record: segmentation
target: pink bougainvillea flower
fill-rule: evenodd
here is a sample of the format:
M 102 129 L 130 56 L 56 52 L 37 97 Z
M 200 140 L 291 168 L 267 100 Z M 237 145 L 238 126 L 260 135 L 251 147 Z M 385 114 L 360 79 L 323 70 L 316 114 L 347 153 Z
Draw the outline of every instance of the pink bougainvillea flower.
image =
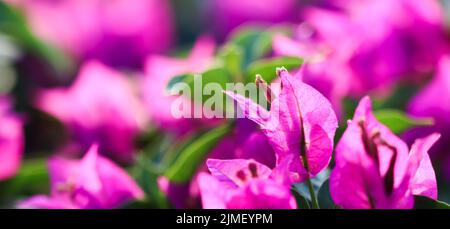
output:
M 332 79 L 338 86 L 344 77 L 345 82 L 350 82 L 348 90 L 349 95 L 360 96 L 365 94 L 369 91 L 375 91 L 382 94 L 388 93 L 393 84 L 407 75 L 414 76 L 426 72 L 430 72 L 440 56 L 448 50 L 443 24 L 443 15 L 436 0 L 427 2 L 402 0 L 393 2 L 388 0 L 341 1 L 336 0 L 336 7 L 331 9 L 315 8 L 308 8 L 304 13 L 306 23 L 311 29 L 310 35 L 315 44 L 326 50 L 327 54 L 324 62 L 326 67 L 317 72 L 309 72 L 313 77 L 318 74 L 320 76 L 329 69 L 338 73 L 336 77 L 332 74 L 327 78 Z M 304 43 L 304 39 L 299 41 Z
M 307 15 L 309 22 L 315 29 L 319 42 L 324 43 L 332 52 L 341 68 L 348 69 L 347 74 L 352 81 L 350 90 L 350 94 L 358 96 L 365 93 L 369 90 L 387 90 L 397 78 L 404 70 L 404 57 L 400 47 L 400 40 L 386 28 L 384 24 L 379 25 L 379 30 L 372 30 L 372 26 L 361 24 L 352 20 L 348 15 L 326 10 L 316 9 L 308 11 Z M 341 27 L 343 30 L 333 30 L 336 26 Z M 379 35 L 372 31 L 378 31 L 383 34 Z M 340 46 L 335 44 L 342 42 Z
M 450 179 L 450 100 L 450 56 L 445 56 L 440 59 L 436 74 L 430 83 L 412 99 L 408 106 L 408 111 L 411 115 L 421 117 L 432 117 L 434 120 L 434 125 L 430 127 L 413 129 L 406 134 L 405 138 L 413 138 L 422 137 L 433 132 L 439 132 L 442 134 L 442 138 L 438 141 L 436 146 L 430 152 L 433 159 L 442 163 L 444 169 L 448 169 L 447 178 Z
M 373 35 L 379 35 L 388 30 L 401 41 L 401 49 L 402 55 L 406 58 L 404 62 L 408 67 L 408 73 L 421 72 L 428 72 L 433 69 L 439 58 L 442 54 L 448 52 L 447 39 L 445 33 L 445 15 L 441 4 L 438 0 L 422 1 L 417 1 L 401 0 L 393 2 L 389 0 L 363 0 L 365 1 L 353 0 L 348 1 L 340 0 L 334 0 L 335 4 L 345 9 L 345 10 L 350 17 L 374 31 L 379 31 Z M 371 27 L 377 25 L 380 27 Z
M 11 106 L 9 98 L 0 95 L 0 181 L 9 178 L 15 174 L 19 168 L 23 152 L 24 145 L 23 122 L 21 118 L 16 114 L 11 111 Z
M 163 130 L 180 135 L 184 134 L 196 128 L 202 124 L 207 124 L 213 122 L 213 120 L 181 118 L 176 118 L 172 113 L 171 107 L 175 100 L 181 98 L 178 96 L 170 96 L 168 90 L 168 84 L 172 78 L 181 74 L 192 73 L 200 73 L 208 67 L 212 65 L 215 49 L 215 44 L 211 37 L 203 36 L 196 43 L 187 59 L 178 59 L 157 55 L 153 55 L 148 58 L 146 63 L 145 74 L 142 84 L 142 89 L 144 96 L 144 102 L 153 122 Z M 189 104 L 191 101 L 185 101 Z M 189 100 L 189 98 L 184 99 Z
M 305 62 L 299 72 L 303 81 L 312 86 L 330 100 L 335 110 L 339 114 L 341 110 L 341 102 L 343 98 L 349 94 L 351 83 L 348 82 L 351 80 L 351 72 L 346 64 L 346 58 L 330 51 L 308 38 L 296 40 L 280 34 L 274 37 L 273 44 L 273 48 L 276 55 L 285 56 L 296 56 L 304 59 Z M 300 28 L 298 34 L 302 34 L 301 29 Z
M 51 188 L 51 196 L 37 195 L 19 203 L 19 207 L 24 208 L 39 208 L 62 209 L 105 209 L 116 208 L 125 203 L 136 199 L 140 199 L 144 197 L 144 193 L 131 177 L 121 168 L 108 159 L 103 157 L 98 154 L 98 147 L 94 144 L 81 160 L 70 160 L 59 158 L 51 158 L 48 163 L 50 176 Z
M 296 203 L 289 186 L 272 178 L 273 171 L 266 166 L 253 160 L 236 159 L 232 160 L 224 160 L 208 159 L 207 164 L 211 174 L 203 173 L 199 174 L 198 180 L 201 194 L 203 208 L 210 209 L 210 208 L 219 209 L 292 209 L 296 208 Z
M 69 88 L 60 88 L 38 91 L 36 105 L 40 109 L 53 115 L 63 122 L 68 128 L 76 143 L 85 149 L 95 142 L 99 143 L 101 152 L 109 152 L 113 158 L 125 162 L 129 162 L 133 159 L 134 145 L 134 141 L 138 134 L 146 124 L 147 118 L 135 91 L 128 78 L 117 72 L 95 61 L 92 61 L 85 64 L 81 69 L 73 85 Z
M 39 0 L 8 0 L 13 4 L 18 6 L 23 10 L 32 29 L 40 38 L 57 46 L 82 59 L 98 59 L 109 65 L 131 67 L 141 66 L 145 57 L 150 53 L 166 51 L 171 45 L 173 38 L 173 24 L 171 8 L 168 1 L 152 0 L 117 0 L 113 1 L 95 0 L 61 0 L 57 1 Z
M 268 111 L 251 100 L 232 92 L 225 92 L 239 104 L 246 117 L 259 124 L 262 130 L 266 135 L 276 154 L 277 165 L 281 164 L 286 159 L 293 156 L 289 170 L 296 175 L 295 181 L 302 181 L 317 174 L 327 166 L 330 160 L 333 147 L 333 142 L 335 131 L 337 127 L 337 119 L 329 101 L 325 97 L 312 87 L 304 83 L 298 78 L 291 76 L 286 69 L 277 69 L 277 74 L 281 78 L 282 88 L 277 98 L 272 101 L 270 111 Z
M 208 157 L 218 159 L 233 159 L 237 158 L 244 159 L 252 159 L 269 167 L 274 169 L 276 160 L 274 151 L 271 146 L 267 137 L 262 132 L 257 124 L 247 119 L 240 119 L 236 121 L 235 128 L 218 143 L 208 155 Z
M 208 153 L 208 158 L 225 159 L 234 159 L 238 158 L 243 159 L 251 159 L 263 164 L 270 168 L 275 167 L 275 154 L 267 138 L 259 129 L 257 124 L 247 119 L 240 119 L 236 121 L 235 128 L 221 140 L 217 144 L 212 151 Z M 172 205 L 177 208 L 195 208 L 198 203 L 199 195 L 198 179 L 193 178 L 191 182 L 185 183 L 175 183 L 168 181 L 168 179 L 164 177 L 160 177 L 158 181 L 159 186 L 169 199 Z M 206 168 L 199 168 L 199 173 L 206 171 Z
M 348 126 L 336 148 L 336 165 L 330 176 L 330 192 L 335 203 L 344 208 L 379 208 L 383 209 L 398 208 L 412 208 L 414 203 L 413 195 L 421 195 L 436 199 L 437 195 L 436 179 L 432 165 L 428 155 L 428 151 L 441 135 L 433 134 L 425 138 L 416 140 L 410 151 L 405 143 L 391 132 L 388 128 L 378 122 L 372 114 L 370 101 L 369 97 L 364 97 L 356 109 L 353 120 L 349 122 Z
M 212 28 L 219 36 L 224 37 L 233 29 L 244 23 L 277 23 L 293 21 L 295 20 L 298 13 L 298 3 L 294 0 L 246 0 L 242 1 L 238 0 L 214 0 L 209 2 L 207 9 L 211 15 L 206 16 L 213 16 L 211 19 L 210 24 Z

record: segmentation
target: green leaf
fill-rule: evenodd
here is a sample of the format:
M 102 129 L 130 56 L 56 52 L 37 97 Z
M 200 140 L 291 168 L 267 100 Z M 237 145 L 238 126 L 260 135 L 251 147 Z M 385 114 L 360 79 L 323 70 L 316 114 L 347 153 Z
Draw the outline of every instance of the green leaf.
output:
M 289 34 L 293 31 L 290 26 L 277 25 L 267 28 L 268 27 L 247 26 L 243 26 L 235 30 L 230 37 L 228 44 L 232 44 L 240 47 L 243 51 L 242 67 L 245 69 L 254 61 L 269 54 L 272 48 L 272 42 L 274 34 Z
M 316 177 L 312 178 L 311 181 L 316 196 L 318 196 L 319 190 L 323 185 L 324 183 L 329 177 L 330 172 L 329 169 L 325 169 L 325 170 L 316 175 Z M 293 185 L 293 187 L 301 196 L 310 202 L 311 202 L 311 198 L 308 186 L 306 182 L 302 182 L 304 183 L 298 183 Z
M 37 193 L 46 193 L 49 188 L 49 181 L 47 165 L 47 159 L 28 159 L 24 160 L 18 172 L 15 176 L 8 180 L 2 183 L 0 189 L 1 196 L 5 196 L 30 195 Z
M 297 205 L 297 209 L 311 209 L 311 203 L 303 196 L 294 188 L 291 190 L 294 197 L 296 201 Z
M 212 83 L 216 83 L 223 89 L 225 89 L 226 83 L 232 83 L 231 77 L 228 71 L 223 67 L 216 67 L 207 70 L 200 74 L 192 74 L 190 73 L 173 77 L 169 82 L 166 89 L 169 91 L 172 91 L 178 83 L 185 83 L 185 86 L 189 87 L 191 94 L 192 99 L 196 99 L 200 102 L 207 100 L 210 96 L 206 95 L 196 98 L 194 96 L 194 91 L 203 90 L 207 84 Z M 195 84 L 196 76 L 198 80 L 201 80 L 201 88 L 195 88 Z
M 334 203 L 331 197 L 331 195 L 329 189 L 329 179 L 327 179 L 322 185 L 319 189 L 317 197 L 318 199 L 319 205 L 321 209 L 334 209 L 335 207 Z
M 359 101 L 356 100 L 352 98 L 346 97 L 345 97 L 341 103 L 343 108 L 343 110 L 345 114 L 344 120 L 352 119 L 354 113 Z
M 399 110 L 389 109 L 379 110 L 374 112 L 375 117 L 382 123 L 388 127 L 392 132 L 397 134 L 402 133 L 408 129 L 418 126 L 426 126 L 433 125 L 433 119 L 427 118 L 414 118 L 409 116 L 403 112 Z
M 414 209 L 450 209 L 450 205 L 449 204 L 438 200 L 434 200 L 430 198 L 423 196 L 414 196 Z
M 272 34 L 263 28 L 253 27 L 242 27 L 237 30 L 231 35 L 230 43 L 231 43 L 240 47 L 243 49 L 244 59 L 243 65 L 244 67 L 253 61 L 269 53 L 271 49 L 272 38 Z
M 143 154 L 139 154 L 137 158 L 136 163 L 132 169 L 131 173 L 138 184 L 143 190 L 146 194 L 146 196 L 151 198 L 140 201 L 137 203 L 131 203 L 130 202 L 131 206 L 125 206 L 125 208 L 162 208 L 169 208 L 170 206 L 169 202 L 163 192 L 159 188 L 157 184 L 157 180 L 160 175 L 160 170 L 156 164 L 152 163 L 152 161 Z M 139 207 L 135 205 L 139 203 Z
M 166 91 L 170 92 L 178 83 L 185 83 L 186 79 L 188 78 L 188 74 L 183 74 L 181 75 L 175 76 L 170 79 L 166 87 Z
M 408 103 L 414 95 L 416 95 L 420 88 L 421 87 L 415 84 L 404 84 L 400 83 L 400 84 L 395 86 L 395 88 L 393 88 L 392 92 L 389 97 L 381 98 L 375 98 L 374 97 L 372 106 L 374 110 L 385 109 L 392 109 L 405 110 L 407 106 Z
M 242 81 L 242 73 L 244 54 L 244 50 L 239 46 L 232 43 L 230 43 L 226 45 L 219 51 L 218 57 L 223 61 L 224 65 L 234 78 L 235 82 L 236 82 Z
M 60 50 L 53 47 L 42 41 L 35 36 L 28 27 L 25 17 L 19 12 L 15 9 L 2 1 L 0 1 L 0 31 L 12 37 L 14 41 L 20 45 L 28 51 L 39 56 L 43 58 L 59 73 L 65 73 L 73 69 L 73 64 L 72 60 L 62 53 Z
M 205 87 L 205 86 L 211 83 L 215 83 L 219 85 L 222 89 L 226 89 L 226 83 L 230 83 L 233 82 L 229 73 L 225 68 L 221 67 L 216 67 L 218 68 L 213 68 L 208 70 L 204 72 L 200 75 L 202 84 L 202 91 Z M 192 92 L 193 92 L 200 89 L 194 87 L 195 83 L 195 76 L 192 74 L 190 74 L 186 76 L 185 81 L 189 86 Z M 204 95 L 200 98 L 193 98 L 204 102 L 205 101 L 210 97 L 212 97 L 208 95 Z
M 172 91 L 176 88 L 174 87 L 180 85 L 177 83 L 184 83 L 181 87 L 175 89 L 182 89 L 186 86 L 190 94 L 190 99 L 195 102 L 199 104 L 203 104 L 218 93 L 221 95 L 222 101 L 214 104 L 213 111 L 217 111 L 217 114 L 224 111 L 224 106 L 228 105 L 228 101 L 222 91 L 226 89 L 226 84 L 233 82 L 229 73 L 224 67 L 216 67 L 206 71 L 201 74 L 187 74 L 175 77 L 169 82 L 167 90 Z M 209 95 L 203 94 L 206 93 L 205 88 L 210 85 L 215 84 L 219 87 L 215 90 Z M 183 96 L 189 96 L 188 94 Z M 198 95 L 195 93 L 199 93 Z
M 296 57 L 278 57 L 276 58 L 264 59 L 253 62 L 248 68 L 246 82 L 254 82 L 256 74 L 260 74 L 264 79 L 265 81 L 270 82 L 276 78 L 276 67 L 284 67 L 288 70 L 295 69 L 299 68 L 303 63 L 303 59 Z
M 180 154 L 172 166 L 170 166 L 165 175 L 170 181 L 181 183 L 189 181 L 196 171 L 200 163 L 204 160 L 206 156 L 213 148 L 218 142 L 221 139 L 229 132 L 231 128 L 231 124 L 226 124 L 205 133 L 185 148 Z

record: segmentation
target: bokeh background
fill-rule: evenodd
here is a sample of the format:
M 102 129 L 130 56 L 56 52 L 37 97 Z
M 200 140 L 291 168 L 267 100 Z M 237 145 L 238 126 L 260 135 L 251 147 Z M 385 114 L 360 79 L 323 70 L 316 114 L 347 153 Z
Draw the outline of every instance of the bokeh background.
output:
M 190 143 L 213 127 L 217 127 L 224 120 L 173 120 L 168 111 L 171 100 L 165 92 L 170 83 L 187 74 L 202 73 L 214 75 L 229 74 L 232 81 L 253 82 L 255 73 L 261 73 L 269 82 L 274 76 L 276 67 L 284 66 L 296 71 L 298 58 L 304 58 L 304 79 L 330 99 L 341 121 L 339 133 L 345 129 L 345 120 L 351 118 L 356 104 L 363 95 L 370 94 L 374 100 L 375 110 L 389 111 L 385 117 L 398 134 L 410 144 L 418 136 L 423 136 L 432 131 L 441 131 L 442 137 L 431 153 L 439 184 L 439 200 L 450 202 L 450 62 L 446 57 L 450 52 L 450 1 L 408 0 L 189 0 L 0 0 L 0 165 L 6 172 L 0 175 L 0 207 L 14 207 L 17 201 L 39 193 L 49 193 L 50 182 L 46 163 L 49 157 L 59 155 L 69 158 L 80 158 L 93 142 L 99 143 L 101 152 L 127 170 L 148 195 L 146 201 L 133 206 L 162 208 L 173 207 L 200 207 L 190 177 L 181 177 L 181 182 L 169 184 L 165 176 L 177 163 L 180 154 Z M 245 127 L 252 130 L 220 139 L 204 149 L 203 158 L 207 154 L 225 158 L 240 156 L 245 157 L 246 150 L 261 151 L 270 146 L 264 141 L 259 142 L 259 133 L 254 134 L 253 127 Z M 195 160 L 184 169 L 190 174 L 204 167 L 202 160 Z

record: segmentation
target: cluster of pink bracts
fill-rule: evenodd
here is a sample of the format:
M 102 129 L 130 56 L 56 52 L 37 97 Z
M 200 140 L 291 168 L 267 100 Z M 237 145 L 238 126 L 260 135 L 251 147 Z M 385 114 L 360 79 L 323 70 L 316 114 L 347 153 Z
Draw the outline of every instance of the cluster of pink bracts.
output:
M 312 178 L 328 166 L 333 150 L 333 141 L 337 123 L 337 118 L 328 100 L 316 90 L 282 68 L 278 72 L 282 82 L 282 89 L 272 102 L 270 112 L 244 97 L 227 91 L 239 104 L 248 118 L 259 125 L 273 149 L 255 153 L 254 159 L 232 159 L 228 160 L 208 159 L 206 163 L 211 174 L 201 172 L 197 179 L 204 208 L 296 208 L 296 202 L 290 190 L 291 184 L 304 181 Z M 435 174 L 428 153 L 429 149 L 439 137 L 438 133 L 415 141 L 411 149 L 388 129 L 377 121 L 371 111 L 370 98 L 364 97 L 356 109 L 353 120 L 349 121 L 347 128 L 336 148 L 336 165 L 331 174 L 330 181 L 331 194 L 337 205 L 347 208 L 411 208 L 413 204 L 413 195 L 422 195 L 437 199 L 437 190 Z M 94 145 L 80 161 L 76 161 L 54 158 L 49 161 L 52 188 L 51 197 L 39 195 L 20 203 L 21 207 L 53 208 L 108 208 L 115 207 L 134 198 L 143 198 L 143 192 L 126 172 L 109 160 L 98 154 L 98 146 Z M 269 156 L 263 153 L 275 153 L 276 162 L 273 168 L 256 160 Z
M 270 115 L 262 114 L 265 110 L 250 100 L 236 94 L 230 94 L 240 105 L 247 117 L 261 126 L 261 130 L 265 133 L 276 154 L 276 166 L 272 169 L 253 160 L 208 160 L 207 165 L 212 175 L 201 175 L 199 183 L 204 207 L 213 208 L 296 208 L 294 198 L 289 191 L 292 183 L 304 181 L 313 177 L 327 167 L 332 155 L 334 134 L 337 127 L 337 119 L 331 105 L 325 97 L 313 88 L 284 70 L 278 70 L 282 83 L 282 88 L 277 98 L 272 101 Z M 348 121 L 348 126 L 336 148 L 336 164 L 330 176 L 330 189 L 334 202 L 339 206 L 346 208 L 413 208 L 413 195 L 422 195 L 437 199 L 436 177 L 428 155 L 429 149 L 439 137 L 439 134 L 433 134 L 423 139 L 417 139 L 410 151 L 404 142 L 376 120 L 372 113 L 369 97 L 365 97 L 360 101 L 352 120 Z
M 292 36 L 278 34 L 273 37 L 272 47 L 274 56 L 293 56 L 305 58 L 305 64 L 292 75 L 282 67 L 275 69 L 282 88 L 272 97 L 269 111 L 247 98 L 230 91 L 223 92 L 238 104 L 246 118 L 237 121 L 231 134 L 220 140 L 188 185 L 173 183 L 163 176 L 155 183 L 167 196 L 172 205 L 179 208 L 189 207 L 186 196 L 200 199 L 203 208 L 273 208 L 294 209 L 298 207 L 291 189 L 293 184 L 307 182 L 329 167 L 332 156 L 335 162 L 329 179 L 330 191 L 334 204 L 342 208 L 413 208 L 415 196 L 425 196 L 436 200 L 438 196 L 436 177 L 431 158 L 441 159 L 444 172 L 450 178 L 450 45 L 444 26 L 444 16 L 437 1 L 385 0 L 329 0 L 320 7 L 302 7 L 302 23 Z M 39 88 L 33 91 L 32 107 L 56 117 L 67 129 L 71 138 L 48 163 L 51 186 L 50 195 L 37 195 L 17 202 L 19 208 L 117 208 L 130 201 L 146 198 L 145 193 L 127 172 L 116 163 L 133 164 L 136 152 L 136 138 L 151 126 L 180 138 L 201 127 L 215 126 L 223 120 L 195 119 L 177 119 L 172 116 L 170 104 L 179 97 L 166 95 L 167 85 L 173 77 L 188 72 L 203 72 L 215 63 L 216 42 L 209 36 L 200 37 L 186 58 L 180 59 L 162 55 L 174 42 L 172 10 L 168 1 L 158 0 L 111 1 L 83 1 L 75 0 L 47 1 L 7 0 L 27 13 L 33 32 L 42 39 L 64 50 L 78 60 L 80 67 L 76 79 L 69 87 Z M 218 11 L 211 33 L 222 38 L 231 30 L 246 21 L 258 20 L 268 23 L 297 22 L 295 1 L 251 1 L 217 0 L 207 5 Z M 368 95 L 389 96 L 397 82 L 421 82 L 429 75 L 434 75 L 431 81 L 408 102 L 407 113 L 419 117 L 433 117 L 434 125 L 409 131 L 403 136 L 397 136 L 374 117 Z M 24 124 L 27 118 L 13 111 L 10 96 L 0 96 L 0 181 L 12 178 L 19 169 L 24 152 Z M 360 99 L 352 120 L 339 127 L 345 131 L 335 146 L 335 135 L 343 110 L 341 106 L 343 98 Z M 142 69 L 127 77 L 118 67 Z M 87 152 L 78 160 L 63 157 L 74 152 Z M 259 10 L 244 10 L 253 7 Z

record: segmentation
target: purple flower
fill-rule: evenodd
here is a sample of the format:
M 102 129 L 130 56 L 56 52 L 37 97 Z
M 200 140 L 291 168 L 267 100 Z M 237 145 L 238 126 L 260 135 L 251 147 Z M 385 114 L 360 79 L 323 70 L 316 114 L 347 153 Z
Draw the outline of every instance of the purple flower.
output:
M 24 134 L 22 129 L 23 125 L 22 119 L 16 114 L 11 111 L 11 105 L 8 97 L 0 96 L 0 181 L 4 180 L 9 178 L 15 174 L 19 168 L 22 157 L 24 145 Z
M 402 71 L 404 57 L 401 52 L 400 41 L 397 36 L 390 31 L 388 25 L 384 24 L 380 24 L 376 27 L 371 26 L 370 24 L 357 21 L 344 12 L 338 12 L 320 9 L 310 9 L 306 14 L 307 20 L 315 30 L 316 40 L 325 45 L 340 63 L 349 69 L 347 78 L 352 80 L 350 91 L 351 95 L 360 95 L 374 89 L 385 90 L 393 83 L 395 79 Z M 337 30 L 333 28 L 342 28 Z
M 399 0 L 394 2 L 387 0 L 367 0 L 363 1 L 355 0 L 346 1 L 340 0 L 335 0 L 336 4 L 342 6 L 350 17 L 366 26 L 368 28 L 377 31 L 374 35 L 390 32 L 401 41 L 401 52 L 403 52 L 404 62 L 407 66 L 407 73 L 417 73 L 428 72 L 432 70 L 442 54 L 448 52 L 448 48 L 447 39 L 445 33 L 445 15 L 441 4 L 438 0 L 422 1 Z M 375 27 L 379 24 L 379 28 Z
M 436 146 L 430 152 L 433 159 L 437 162 L 441 162 L 444 168 L 450 168 L 450 152 L 449 148 L 450 136 L 450 62 L 450 56 L 444 56 L 440 61 L 435 75 L 431 82 L 414 97 L 413 97 L 408 106 L 408 111 L 411 115 L 421 117 L 432 117 L 434 120 L 434 125 L 430 127 L 413 129 L 406 134 L 406 138 L 411 138 L 422 137 L 433 132 L 438 132 L 442 133 L 442 138 L 438 141 Z M 448 169 L 447 178 L 450 178 L 450 171 Z
M 67 51 L 76 57 L 82 59 L 98 59 L 110 65 L 131 67 L 140 66 L 145 57 L 150 53 L 166 51 L 172 43 L 173 28 L 171 10 L 167 0 L 118 0 L 114 1 L 92 0 L 62 0 L 58 1 L 38 0 L 27 0 L 19 1 L 9 0 L 13 4 L 19 6 L 25 13 L 33 31 L 41 38 Z
M 70 160 L 59 158 L 51 158 L 48 163 L 51 183 L 51 196 L 37 195 L 19 203 L 19 207 L 24 208 L 74 209 L 104 209 L 116 208 L 128 201 L 136 199 L 140 199 L 144 197 L 144 193 L 131 177 L 121 168 L 108 159 L 98 155 L 98 147 L 94 144 L 81 160 Z
M 292 209 L 296 208 L 296 202 L 290 190 L 290 186 L 283 183 L 276 179 L 276 174 L 268 167 L 253 160 L 236 159 L 232 160 L 222 160 L 210 159 L 206 162 L 212 175 L 204 173 L 199 174 L 198 180 L 202 199 L 203 208 L 236 209 Z
M 310 86 L 304 83 L 299 79 L 290 75 L 285 69 L 277 69 L 277 74 L 281 78 L 282 88 L 277 98 L 272 101 L 270 111 L 268 111 L 251 100 L 232 92 L 225 92 L 237 102 L 243 111 L 246 117 L 260 125 L 261 128 L 268 138 L 276 154 L 277 165 L 282 164 L 286 160 L 291 160 L 289 167 L 289 171 L 293 173 L 293 177 L 294 181 L 301 181 L 314 176 L 326 167 L 330 160 L 333 148 L 333 142 L 335 131 L 337 127 L 337 119 L 329 101 L 321 94 Z
M 386 127 L 378 122 L 372 114 L 370 101 L 369 97 L 364 97 L 356 109 L 353 120 L 348 122 L 348 126 L 336 148 L 336 164 L 330 176 L 330 192 L 335 203 L 344 208 L 380 208 L 384 209 L 397 208 L 412 208 L 414 203 L 413 195 L 421 195 L 437 199 L 437 188 L 435 174 L 427 152 L 440 136 L 439 134 L 433 134 L 425 138 L 416 140 L 409 151 L 406 144 Z
M 58 88 L 39 91 L 36 102 L 36 106 L 40 109 L 53 115 L 63 122 L 68 128 L 76 143 L 85 149 L 95 142 L 99 143 L 100 151 L 110 153 L 113 158 L 126 162 L 132 161 L 134 149 L 134 141 L 138 134 L 146 124 L 147 118 L 141 104 L 131 83 L 128 78 L 117 72 L 95 61 L 92 61 L 85 64 L 81 69 L 73 85 L 69 88 Z
M 289 50 L 284 46 L 275 44 L 276 50 L 282 54 L 297 52 L 297 55 L 307 55 L 312 52 L 324 56 L 321 60 L 307 60 L 305 77 L 306 82 L 317 80 L 316 84 L 320 83 L 324 87 L 321 91 L 329 90 L 332 96 L 338 92 L 338 96 L 345 95 L 360 96 L 365 94 L 369 91 L 375 91 L 382 94 L 388 93 L 394 83 L 406 75 L 414 75 L 430 72 L 440 56 L 448 50 L 443 24 L 443 15 L 437 1 L 417 1 L 401 0 L 393 2 L 388 0 L 341 1 L 337 0 L 333 9 L 309 8 L 303 12 L 306 22 L 302 27 L 310 27 L 306 32 L 297 34 L 297 40 L 304 46 L 300 53 L 298 48 Z M 313 69 L 318 63 L 322 65 Z M 347 88 L 340 85 L 347 85 Z
M 209 3 L 208 9 L 211 15 L 206 16 L 212 16 L 211 27 L 216 33 L 222 37 L 224 37 L 233 29 L 244 23 L 280 23 L 295 20 L 298 13 L 298 8 L 296 0 L 246 0 L 242 1 L 238 0 L 214 0 Z
M 330 100 L 335 111 L 339 114 L 341 113 L 341 100 L 350 93 L 350 86 L 355 84 L 350 83 L 352 73 L 346 64 L 346 58 L 330 51 L 325 47 L 309 39 L 295 40 L 284 35 L 275 35 L 273 42 L 273 48 L 276 55 L 285 56 L 296 56 L 304 59 L 305 63 L 299 71 L 300 76 L 304 82 L 312 86 Z M 299 34 L 304 33 L 299 28 Z
M 251 159 L 263 164 L 272 169 L 275 165 L 275 154 L 266 136 L 261 132 L 256 124 L 247 119 L 241 119 L 237 120 L 235 128 L 216 145 L 212 151 L 208 153 L 208 158 L 225 159 L 234 159 L 238 158 L 243 159 Z M 176 183 L 170 182 L 166 177 L 160 177 L 158 180 L 158 185 L 166 195 L 173 206 L 177 208 L 195 208 L 199 198 L 199 193 L 198 174 L 201 174 L 208 169 L 205 167 L 200 167 L 198 172 L 191 182 L 185 183 Z
M 259 125 L 247 119 L 238 119 L 236 122 L 235 129 L 221 140 L 208 155 L 210 158 L 221 159 L 234 159 L 238 158 L 243 159 L 252 159 L 269 167 L 274 169 L 276 160 L 274 151 L 271 146 L 267 137 L 259 128 Z
M 181 118 L 176 118 L 172 113 L 171 107 L 175 100 L 180 99 L 180 96 L 173 96 L 169 95 L 167 87 L 172 78 L 181 74 L 194 73 L 200 73 L 208 67 L 212 65 L 215 49 L 215 42 L 209 37 L 203 35 L 196 43 L 187 59 L 178 59 L 157 55 L 152 55 L 147 59 L 145 71 L 145 75 L 142 81 L 142 89 L 146 108 L 150 114 L 152 121 L 163 130 L 169 132 L 181 135 L 195 129 L 200 125 L 208 125 L 215 122 L 213 120 Z M 187 103 L 190 103 L 189 98 L 185 98 Z M 193 105 L 199 106 L 197 103 Z

